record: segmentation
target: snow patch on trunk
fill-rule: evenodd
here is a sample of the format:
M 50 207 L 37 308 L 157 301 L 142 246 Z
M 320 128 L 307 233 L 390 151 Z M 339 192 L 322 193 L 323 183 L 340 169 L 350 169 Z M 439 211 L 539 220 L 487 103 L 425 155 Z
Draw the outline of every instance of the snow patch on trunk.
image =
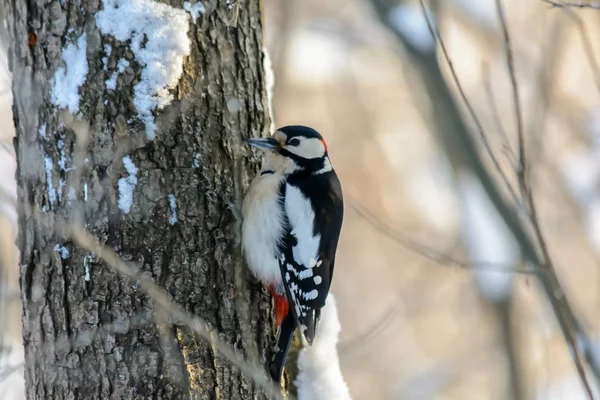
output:
M 50 209 L 54 208 L 56 201 L 57 196 L 56 194 L 56 190 L 53 185 L 53 180 L 52 173 L 54 165 L 52 159 L 45 154 L 44 159 L 45 169 L 47 185 L 48 193 L 48 198 L 50 202 Z
M 65 66 L 57 69 L 54 76 L 52 84 L 51 99 L 52 103 L 59 107 L 66 108 L 73 114 L 78 113 L 80 99 L 79 88 L 85 81 L 88 70 L 88 64 L 86 56 L 87 41 L 85 32 L 76 42 L 68 44 L 63 50 L 63 58 Z
M 127 214 L 130 212 L 133 201 L 133 193 L 138 182 L 137 177 L 138 168 L 134 164 L 129 156 L 123 157 L 123 164 L 126 170 L 129 174 L 129 176 L 122 178 L 120 178 L 118 182 L 119 194 L 118 206 L 123 212 Z
M 199 1 L 192 5 L 190 2 L 184 2 L 183 4 L 185 12 L 186 11 L 190 14 L 194 22 L 195 22 L 200 15 L 205 13 L 205 8 L 201 1 Z
M 156 127 L 153 112 L 162 109 L 173 100 L 173 96 L 170 92 L 177 84 L 183 72 L 183 58 L 190 54 L 190 41 L 187 34 L 189 26 L 189 17 L 186 11 L 169 6 L 169 5 L 148 0 L 104 0 L 104 10 L 98 12 L 96 16 L 96 23 L 102 34 L 114 36 L 118 40 L 125 42 L 130 40 L 130 47 L 135 56 L 136 61 L 143 67 L 140 81 L 134 87 L 134 102 L 139 118 L 144 122 L 148 139 L 154 140 Z
M 124 59 L 120 59 L 117 65 L 118 69 L 114 72 L 113 73 L 109 79 L 105 81 L 105 82 L 107 89 L 111 90 L 115 90 L 117 81 L 118 74 L 124 72 L 125 68 L 129 66 L 129 62 L 128 61 Z
M 177 210 L 176 199 L 174 195 L 175 194 L 169 194 L 169 201 L 170 205 L 171 215 L 169 219 L 169 223 L 170 225 L 174 225 L 178 220 L 177 215 Z
M 56 244 L 53 249 L 56 252 L 60 253 L 60 255 L 63 260 L 68 258 L 70 254 L 69 249 L 62 245 L 58 244 Z

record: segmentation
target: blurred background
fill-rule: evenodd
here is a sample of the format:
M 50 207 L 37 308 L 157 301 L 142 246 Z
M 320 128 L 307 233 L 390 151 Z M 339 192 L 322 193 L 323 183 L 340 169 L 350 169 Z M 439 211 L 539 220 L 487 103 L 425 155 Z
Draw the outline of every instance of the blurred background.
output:
M 600 10 L 555 8 L 541 0 L 504 0 L 503 13 L 511 36 L 507 42 L 495 0 L 443 0 L 430 10 L 431 23 L 436 24 L 463 92 L 477 120 L 463 99 L 439 44 L 435 44 L 418 1 L 356 0 L 264 0 L 267 45 L 275 78 L 273 105 L 276 125 L 303 124 L 316 128 L 327 140 L 332 161 L 344 186 L 346 213 L 333 286 L 343 327 L 338 348 L 342 371 L 354 399 L 588 399 L 554 312 L 528 263 L 522 263 L 518 245 L 464 156 L 466 150 L 456 126 L 462 126 L 475 144 L 489 176 L 509 205 L 518 210 L 525 231 L 535 237 L 527 196 L 520 179 L 519 131 L 523 139 L 527 164 L 526 175 L 535 204 L 537 220 L 566 297 L 590 341 L 588 351 L 600 361 L 600 71 L 596 58 L 600 51 Z M 0 325 L 2 336 L 0 398 L 24 399 L 22 387 L 18 258 L 15 247 L 16 221 L 15 163 L 9 77 L 3 54 L 0 83 L 0 261 L 2 269 Z M 454 96 L 444 97 L 444 81 Z M 515 86 L 521 118 L 516 118 Z M 514 62 L 507 62 L 507 46 Z

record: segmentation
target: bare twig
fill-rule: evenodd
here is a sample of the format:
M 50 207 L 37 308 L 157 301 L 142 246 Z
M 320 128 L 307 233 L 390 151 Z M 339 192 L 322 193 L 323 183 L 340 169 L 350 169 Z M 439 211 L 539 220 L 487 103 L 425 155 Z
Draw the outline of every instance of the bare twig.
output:
M 510 196 L 517 206 L 521 203 L 513 188 L 503 170 L 497 158 L 492 150 L 486 135 L 482 124 L 480 121 L 463 89 L 452 61 L 447 50 L 444 42 L 441 37 L 440 32 L 430 18 L 422 0 L 420 0 L 420 5 L 425 19 L 432 35 L 440 47 L 445 60 L 451 73 L 453 81 L 457 88 L 459 94 L 477 128 L 478 133 L 482 143 L 495 168 L 499 174 Z
M 20 363 L 8 366 L 3 366 L 0 370 L 0 381 L 4 380 L 5 379 L 12 374 L 24 368 L 24 363 Z
M 600 68 L 594 54 L 594 52 L 585 24 L 582 19 L 577 16 L 574 12 L 567 10 L 567 15 L 573 19 L 577 25 L 584 48 L 584 51 L 592 72 L 598 90 L 600 91 Z
M 558 319 L 563 321 L 564 326 L 563 333 L 567 342 L 571 348 L 574 362 L 589 399 L 594 397 L 584 364 L 584 359 L 581 354 L 579 342 L 577 337 L 580 333 L 576 319 L 563 293 L 544 237 L 541 229 L 536 206 L 533 197 L 533 192 L 527 180 L 527 162 L 524 137 L 519 89 L 515 71 L 511 40 L 502 3 L 502 0 L 495 0 L 498 16 L 503 33 L 507 67 L 512 89 L 514 110 L 517 126 L 517 134 L 519 146 L 519 165 L 518 176 L 522 193 L 529 210 L 531 223 L 542 254 L 542 260 L 546 270 L 551 272 L 548 276 L 555 290 L 560 290 L 559 297 L 562 301 L 558 302 L 555 311 Z
M 578 16 L 576 12 L 565 6 L 563 9 L 565 13 L 577 26 L 578 31 L 584 48 L 584 52 L 588 61 L 588 62 L 598 90 L 600 91 L 600 67 L 596 59 L 591 41 L 585 24 L 583 20 Z
M 495 0 L 496 8 L 504 39 L 504 44 L 506 59 L 506 63 L 510 79 L 512 91 L 515 117 L 516 121 L 518 145 L 518 158 L 519 162 L 517 175 L 519 179 L 521 190 L 523 197 L 529 190 L 527 180 L 527 164 L 522 114 L 521 109 L 521 103 L 519 93 L 519 87 L 517 81 L 514 64 L 514 58 L 510 36 L 508 29 L 504 10 L 502 0 Z
M 600 9 L 600 2 L 595 2 L 591 3 L 578 1 L 562 1 L 544 0 L 540 0 L 554 7 L 559 8 L 565 8 L 569 7 L 576 8 L 581 8 Z
M 458 260 L 427 245 L 418 242 L 401 232 L 387 224 L 372 213 L 351 196 L 346 195 L 345 200 L 348 206 L 367 222 L 381 233 L 387 237 L 411 251 L 444 265 L 448 265 L 460 268 L 469 269 L 478 269 L 499 272 L 514 273 L 533 274 L 537 272 L 533 269 L 485 261 L 466 262 Z
M 558 15 L 552 20 L 542 46 L 542 57 L 537 64 L 534 70 L 529 73 L 535 73 L 535 79 L 533 79 L 533 96 L 529 102 L 531 111 L 525 129 L 528 136 L 528 161 L 530 165 L 537 165 L 542 157 L 546 141 L 545 128 L 549 111 L 554 99 L 554 94 L 558 79 L 557 74 L 560 63 L 560 55 L 565 47 L 565 27 L 563 15 Z
M 511 165 L 517 164 L 518 160 L 511 146 L 508 136 L 500 118 L 497 104 L 495 98 L 491 82 L 491 78 L 488 64 L 484 64 L 482 67 L 482 73 L 484 85 L 484 90 L 486 95 L 487 101 L 490 106 L 493 121 L 496 129 L 502 138 L 502 148 L 506 155 Z
M 148 277 L 141 274 L 124 263 L 114 251 L 105 246 L 79 226 L 71 225 L 70 230 L 71 239 L 81 247 L 95 254 L 105 262 L 108 266 L 131 279 L 136 280 L 141 288 L 149 295 L 157 306 L 163 308 L 167 314 L 180 323 L 187 326 L 202 337 L 211 343 L 212 347 L 240 369 L 245 375 L 253 379 L 255 383 L 264 389 L 266 394 L 273 398 L 282 399 L 281 391 L 266 374 L 262 366 L 250 364 L 244 357 L 234 351 L 232 347 L 220 339 L 218 333 L 214 332 L 204 321 L 191 315 L 171 300 L 167 294 Z
M 564 324 L 563 333 L 568 344 L 571 349 L 576 367 L 588 396 L 589 399 L 595 399 L 588 379 L 581 352 L 581 342 L 590 342 L 578 323 L 560 285 L 545 239 L 541 230 L 536 207 L 531 190 L 527 192 L 527 201 L 530 207 L 531 221 L 537 239 L 539 243 L 546 270 L 550 272 L 549 276 L 552 285 L 556 291 L 553 295 L 559 300 L 555 312 L 558 320 Z M 583 349 L 585 353 L 589 353 L 593 350 L 588 346 Z M 584 358 L 588 361 L 595 358 L 589 354 Z M 597 372 L 592 363 L 589 365 L 593 367 L 593 371 Z
M 486 193 L 518 243 L 524 260 L 530 262 L 538 272 L 537 276 L 551 305 L 567 344 L 572 350 L 573 360 L 576 365 L 582 381 L 586 387 L 587 393 L 591 395 L 590 387 L 585 371 L 578 346 L 583 342 L 589 343 L 589 339 L 579 323 L 563 291 L 555 269 L 538 254 L 539 245 L 536 245 L 530 236 L 530 232 L 523 222 L 514 208 L 507 204 L 490 175 L 479 155 L 468 128 L 459 110 L 442 74 L 434 51 L 424 53 L 415 48 L 405 37 L 390 24 L 388 14 L 394 3 L 383 0 L 372 0 L 382 21 L 392 29 L 407 51 L 408 55 L 415 64 L 432 101 L 435 127 L 441 141 L 454 168 L 469 170 L 479 179 Z M 439 40 L 426 13 L 425 17 L 433 36 Z M 587 359 L 591 358 L 590 346 L 582 346 Z M 421 8 L 425 10 L 424 2 L 420 0 Z
M 338 345 L 339 353 L 341 357 L 347 357 L 364 348 L 373 339 L 385 331 L 394 320 L 398 311 L 398 306 L 395 302 L 390 306 L 376 319 L 374 323 L 370 324 L 370 327 L 363 332 L 359 332 L 356 336 Z

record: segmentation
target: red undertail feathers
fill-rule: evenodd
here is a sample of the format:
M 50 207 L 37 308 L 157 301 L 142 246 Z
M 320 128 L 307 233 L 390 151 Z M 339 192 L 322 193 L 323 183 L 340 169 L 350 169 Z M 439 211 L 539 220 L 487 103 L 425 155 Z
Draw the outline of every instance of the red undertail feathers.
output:
M 280 327 L 284 319 L 288 315 L 289 309 L 289 304 L 285 294 L 282 295 L 277 293 L 277 292 L 271 285 L 270 290 L 273 297 L 274 302 L 275 320 L 275 326 Z

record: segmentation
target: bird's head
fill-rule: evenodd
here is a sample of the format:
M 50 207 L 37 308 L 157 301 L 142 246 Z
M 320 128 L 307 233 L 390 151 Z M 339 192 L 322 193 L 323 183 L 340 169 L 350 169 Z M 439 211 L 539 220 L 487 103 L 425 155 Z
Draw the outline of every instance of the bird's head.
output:
M 274 170 L 281 170 L 285 173 L 304 172 L 315 174 L 328 172 L 332 169 L 329 159 L 327 145 L 322 136 L 314 129 L 304 126 L 287 126 L 277 130 L 271 137 L 265 138 L 254 138 L 248 139 L 248 144 L 254 147 L 267 151 L 267 162 Z

